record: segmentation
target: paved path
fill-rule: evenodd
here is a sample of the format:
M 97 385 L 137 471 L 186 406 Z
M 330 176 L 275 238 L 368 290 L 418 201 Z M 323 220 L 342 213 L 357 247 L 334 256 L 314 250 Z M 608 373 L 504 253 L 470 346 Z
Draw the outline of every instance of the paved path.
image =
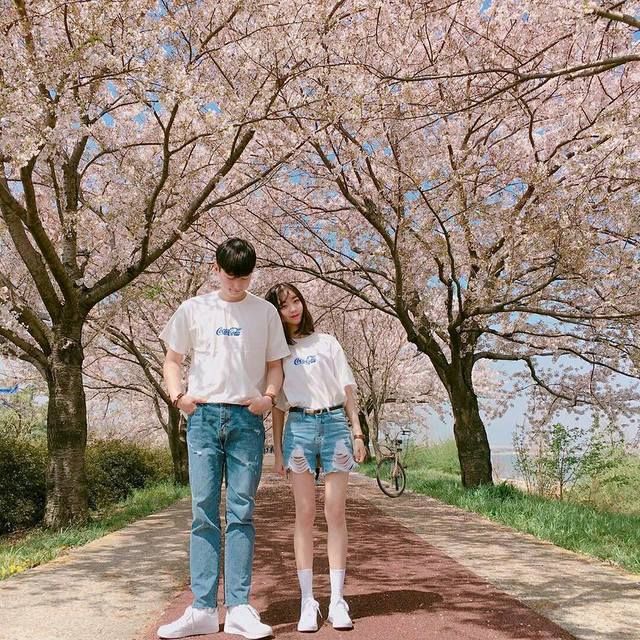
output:
M 0 640 L 131 640 L 140 637 L 140 629 L 162 610 L 177 588 L 181 588 L 188 578 L 188 536 L 187 527 L 190 516 L 190 502 L 184 500 L 165 511 L 155 514 L 70 552 L 54 561 L 27 571 L 0 582 Z
M 347 634 L 348 640 L 389 638 L 459 640 L 640 640 L 640 579 L 599 563 L 595 563 L 425 497 L 408 494 L 394 501 L 384 497 L 371 480 L 355 475 L 348 502 L 351 545 L 346 592 L 355 619 L 355 630 Z M 188 501 L 72 552 L 57 561 L 0 582 L 0 640 L 151 640 L 158 625 L 178 615 L 192 598 L 187 590 L 187 534 L 190 517 Z M 273 625 L 278 639 L 297 637 L 298 594 L 292 545 L 293 502 L 287 487 L 267 472 L 260 490 L 256 517 L 258 530 L 253 597 L 265 621 Z M 326 613 L 329 589 L 325 551 L 326 530 L 318 502 L 315 593 Z M 312 637 L 320 639 L 342 636 L 326 624 Z
M 470 572 L 364 499 L 359 498 L 356 490 L 351 492 L 348 502 L 348 517 L 351 543 L 346 592 L 355 623 L 355 629 L 347 635 L 350 640 L 387 640 L 391 637 L 421 640 L 428 637 L 440 640 L 570 640 L 572 636 Z M 292 545 L 293 501 L 280 484 L 268 484 L 262 488 L 257 513 L 256 561 L 254 566 L 253 599 L 265 622 L 273 626 L 276 637 L 283 639 L 301 637 L 295 628 L 298 614 L 299 598 Z M 322 520 L 322 503 L 319 499 L 317 517 L 315 591 L 324 612 L 327 608 L 329 588 L 326 555 L 326 527 Z M 165 622 L 180 614 L 192 597 L 187 591 L 178 596 L 158 622 Z M 341 635 L 326 624 L 312 637 L 322 640 Z M 156 622 L 148 628 L 145 639 L 155 638 Z
M 382 510 L 399 523 L 409 528 L 424 541 L 441 550 L 458 563 L 553 621 L 582 640 L 640 640 L 640 577 L 593 559 L 560 548 L 463 510 L 451 507 L 429 497 L 408 493 L 399 498 L 401 505 L 383 495 L 372 480 L 355 475 L 352 483 L 355 495 Z

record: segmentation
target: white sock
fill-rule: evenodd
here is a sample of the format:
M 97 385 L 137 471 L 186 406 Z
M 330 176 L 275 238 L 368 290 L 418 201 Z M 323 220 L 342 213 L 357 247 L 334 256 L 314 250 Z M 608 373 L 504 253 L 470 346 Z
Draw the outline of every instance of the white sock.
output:
M 331 602 L 333 603 L 343 598 L 343 592 L 346 569 L 330 569 L 331 597 Z
M 298 570 L 298 577 L 301 593 L 301 598 L 304 602 L 305 599 L 313 599 L 313 569 L 304 569 L 302 570 Z

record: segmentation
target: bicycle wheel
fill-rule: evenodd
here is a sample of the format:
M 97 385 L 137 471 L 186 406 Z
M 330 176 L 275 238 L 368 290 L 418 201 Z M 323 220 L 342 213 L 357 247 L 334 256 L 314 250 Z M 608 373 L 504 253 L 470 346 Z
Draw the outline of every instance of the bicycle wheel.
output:
M 406 475 L 404 469 L 400 463 L 391 458 L 384 458 L 377 464 L 377 469 L 376 478 L 378 485 L 384 494 L 392 498 L 399 497 L 405 489 L 406 485 Z

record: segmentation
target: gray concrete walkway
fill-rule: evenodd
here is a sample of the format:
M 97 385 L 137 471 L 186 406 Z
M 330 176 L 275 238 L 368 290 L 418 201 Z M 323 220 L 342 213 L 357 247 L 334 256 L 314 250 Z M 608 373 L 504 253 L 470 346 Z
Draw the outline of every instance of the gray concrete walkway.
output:
M 187 583 L 190 506 L 187 500 L 72 552 L 58 560 L 0 582 L 0 640 L 140 640 Z M 354 474 L 349 499 L 361 506 L 372 505 L 479 577 L 532 608 L 580 640 L 640 640 L 640 578 L 563 550 L 423 496 L 407 494 L 395 500 L 384 497 L 372 480 Z M 387 538 L 374 548 L 384 555 L 384 545 L 394 542 Z M 265 483 L 276 482 L 267 472 Z
M 182 500 L 165 511 L 155 514 L 70 552 L 54 561 L 27 571 L 0 582 L 0 640 L 133 640 L 140 637 L 141 628 L 162 611 L 175 591 L 182 588 L 188 579 L 188 531 L 191 509 L 190 500 Z
M 640 577 L 538 540 L 532 536 L 522 534 L 473 514 L 444 504 L 428 497 L 408 492 L 397 499 L 389 499 L 380 492 L 373 480 L 354 474 L 352 488 L 360 498 L 373 504 L 433 546 L 443 551 L 460 564 L 546 617 L 581 640 L 640 640 Z

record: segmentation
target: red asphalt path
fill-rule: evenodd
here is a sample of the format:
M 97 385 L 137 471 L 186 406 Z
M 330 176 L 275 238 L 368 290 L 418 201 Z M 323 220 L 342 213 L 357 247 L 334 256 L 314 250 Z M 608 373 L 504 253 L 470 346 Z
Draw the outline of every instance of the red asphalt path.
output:
M 267 472 L 257 498 L 256 519 L 257 534 L 251 603 L 260 611 L 262 620 L 274 628 L 274 635 L 280 639 L 307 637 L 322 640 L 342 637 L 346 640 L 385 640 L 398 638 L 407 640 L 571 640 L 573 636 L 469 571 L 367 502 L 356 502 L 350 495 L 347 506 L 349 536 L 350 540 L 345 597 L 349 603 L 355 627 L 352 631 L 336 631 L 326 622 L 314 634 L 301 634 L 296 629 L 299 610 L 299 595 L 293 549 L 294 508 L 292 495 L 287 485 Z M 314 593 L 326 617 L 330 592 L 326 554 L 326 526 L 323 515 L 323 486 L 317 488 L 317 503 Z M 144 640 L 153 640 L 157 626 L 177 618 L 191 601 L 191 592 L 186 588 L 170 604 L 158 620 L 152 622 L 143 636 Z M 240 637 L 221 634 L 197 637 L 220 640 Z M 221 589 L 218 603 L 223 602 Z M 396 504 L 402 509 L 400 498 Z

